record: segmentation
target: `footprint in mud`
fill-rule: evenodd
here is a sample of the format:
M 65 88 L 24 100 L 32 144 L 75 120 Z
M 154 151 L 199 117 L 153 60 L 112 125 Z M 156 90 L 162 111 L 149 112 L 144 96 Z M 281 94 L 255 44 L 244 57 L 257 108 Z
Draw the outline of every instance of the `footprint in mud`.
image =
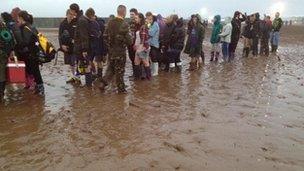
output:
M 176 145 L 166 142 L 162 143 L 167 147 L 171 148 L 178 152 L 182 152 L 181 153 L 185 152 L 185 150 L 182 146 L 178 145 Z

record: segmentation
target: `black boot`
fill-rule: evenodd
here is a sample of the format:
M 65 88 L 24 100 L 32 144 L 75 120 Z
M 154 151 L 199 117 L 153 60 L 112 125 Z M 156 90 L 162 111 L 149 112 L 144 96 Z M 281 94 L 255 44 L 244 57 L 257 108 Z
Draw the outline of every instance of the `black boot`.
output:
M 214 59 L 214 54 L 216 53 L 212 52 L 211 51 L 211 56 L 210 61 L 211 63 Z
M 43 84 L 37 84 L 36 87 L 35 93 L 41 96 L 44 96 L 45 94 L 45 89 Z
M 100 91 L 103 91 L 101 92 L 105 91 L 105 89 L 108 85 L 108 83 L 103 79 L 102 80 L 101 78 L 99 87 Z
M 141 70 L 141 66 L 139 65 L 135 65 L 134 68 L 134 73 L 133 73 L 135 80 L 139 80 L 140 79 L 142 74 Z
M 276 45 L 274 45 L 274 53 L 277 53 L 278 46 Z
M 103 68 L 98 68 L 97 72 L 97 76 L 98 78 L 96 79 L 101 80 L 102 79 L 103 73 Z
M 271 47 L 271 52 L 274 53 L 275 51 L 275 45 L 272 44 Z
M 6 83 L 4 82 L 0 82 L 0 103 L 4 98 L 5 87 Z
M 220 54 L 219 52 L 216 52 L 215 59 L 216 63 L 218 61 Z
M 152 76 L 151 75 L 151 70 L 150 66 L 146 67 L 145 68 L 146 78 L 149 80 L 151 80 Z
M 246 47 L 243 49 L 243 57 L 248 57 L 250 52 L 250 48 Z
M 92 87 L 92 81 L 93 83 L 92 74 L 90 71 L 90 73 L 86 73 L 85 76 L 85 83 L 87 87 Z

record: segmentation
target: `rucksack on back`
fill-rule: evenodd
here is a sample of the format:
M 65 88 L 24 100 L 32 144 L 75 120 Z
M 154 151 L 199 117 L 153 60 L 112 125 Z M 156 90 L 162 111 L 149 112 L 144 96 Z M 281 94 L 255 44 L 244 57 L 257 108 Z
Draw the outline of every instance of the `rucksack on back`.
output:
M 2 50 L 6 53 L 8 54 L 9 53 L 12 51 L 15 45 L 14 37 L 13 36 L 9 29 L 3 25 L 1 25 L 0 28 L 0 46 L 1 50 Z
M 55 60 L 56 50 L 52 43 L 50 42 L 49 41 L 43 34 L 39 33 L 37 34 L 39 35 L 37 35 L 41 53 L 42 51 L 42 54 L 39 54 L 39 58 L 40 62 L 45 63 L 51 62 L 54 58 Z
M 38 43 L 39 51 L 38 57 L 40 62 L 43 63 L 47 63 L 52 61 L 55 57 L 57 52 L 55 48 L 51 42 L 41 33 L 38 33 L 37 35 L 37 39 Z M 29 27 L 25 27 L 29 30 L 34 34 L 35 34 Z

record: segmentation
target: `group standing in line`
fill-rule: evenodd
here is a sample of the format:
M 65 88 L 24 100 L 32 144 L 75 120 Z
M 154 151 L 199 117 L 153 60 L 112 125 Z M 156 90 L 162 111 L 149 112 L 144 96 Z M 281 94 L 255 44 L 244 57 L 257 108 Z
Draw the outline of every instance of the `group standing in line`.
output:
M 111 15 L 108 22 L 96 16 L 94 9 L 90 8 L 83 12 L 78 4 L 73 3 L 66 12 L 66 17 L 61 23 L 59 29 L 59 51 L 64 52 L 64 63 L 70 66 L 71 75 L 66 83 L 81 84 L 80 77 L 84 74 L 86 87 L 92 87 L 94 82 L 98 82 L 100 90 L 104 91 L 111 82 L 115 78 L 118 93 L 126 93 L 124 78 L 127 53 L 132 65 L 132 75 L 129 79 L 140 80 L 150 80 L 158 75 L 161 70 L 168 72 L 181 72 L 182 63 L 181 56 L 183 52 L 191 58 L 189 70 L 193 71 L 199 69 L 205 63 L 205 55 L 203 47 L 207 26 L 199 14 L 193 14 L 186 25 L 186 20 L 174 14 L 164 19 L 161 15 L 156 15 L 151 12 L 141 13 L 135 8 L 130 9 L 130 22 L 126 22 L 127 7 L 123 5 L 118 6 L 116 16 Z M 271 52 L 276 53 L 279 44 L 280 30 L 283 24 L 278 12 L 272 22 L 270 16 L 265 16 L 261 21 L 259 13 L 249 15 L 236 11 L 231 21 L 226 19 L 223 23 L 220 14 L 214 17 L 210 40 L 211 46 L 210 62 L 218 62 L 222 51 L 223 62 L 232 62 L 236 55 L 236 48 L 241 37 L 243 41 L 243 57 L 248 57 L 251 50 L 253 56 L 262 55 L 269 56 L 269 42 L 271 42 Z M 37 37 L 38 31 L 33 25 L 33 16 L 15 7 L 10 14 L 5 12 L 1 14 L 2 20 L 1 24 L 0 49 L 0 96 L 3 100 L 6 82 L 6 66 L 8 61 L 12 56 L 16 56 L 26 64 L 26 89 L 34 90 L 35 93 L 44 96 L 44 87 L 40 69 L 40 63 L 38 59 L 39 47 Z M 104 63 L 108 63 L 105 70 Z M 260 52 L 258 49 L 260 43 Z

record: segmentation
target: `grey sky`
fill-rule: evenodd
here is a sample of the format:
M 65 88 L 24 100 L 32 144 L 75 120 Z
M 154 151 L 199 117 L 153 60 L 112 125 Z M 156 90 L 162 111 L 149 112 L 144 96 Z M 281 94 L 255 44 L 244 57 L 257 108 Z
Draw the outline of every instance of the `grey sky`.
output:
M 269 14 L 281 9 L 283 17 L 298 16 L 304 16 L 304 0 L 0 0 L 0 12 L 8 11 L 17 6 L 28 11 L 37 17 L 60 17 L 64 16 L 69 4 L 75 2 L 79 4 L 81 8 L 85 10 L 89 7 L 93 7 L 97 13 L 98 16 L 108 16 L 113 13 L 115 13 L 116 6 L 120 4 L 124 4 L 129 8 L 134 7 L 140 10 L 140 12 L 152 11 L 154 13 L 160 13 L 165 16 L 174 13 L 176 13 L 183 17 L 187 17 L 194 13 L 201 13 L 204 18 L 209 18 L 215 14 L 219 14 L 223 16 L 229 16 L 233 15 L 234 11 L 237 10 L 250 13 L 257 12 Z

